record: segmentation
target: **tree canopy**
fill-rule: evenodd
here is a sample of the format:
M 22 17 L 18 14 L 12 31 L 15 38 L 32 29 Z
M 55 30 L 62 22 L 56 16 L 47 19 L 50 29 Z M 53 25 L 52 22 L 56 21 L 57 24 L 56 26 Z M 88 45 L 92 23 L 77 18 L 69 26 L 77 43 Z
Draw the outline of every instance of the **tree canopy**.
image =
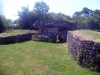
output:
M 19 19 L 18 17 L 17 21 L 18 25 L 22 26 L 21 27 L 21 28 L 26 29 L 34 29 L 32 25 L 33 25 L 34 22 L 44 20 L 66 20 L 72 22 L 77 25 L 77 28 L 80 29 L 100 29 L 100 10 L 98 9 L 94 10 L 88 9 L 90 8 L 85 7 L 80 11 L 76 11 L 73 15 L 72 17 L 64 14 L 62 13 L 49 12 L 49 7 L 46 3 L 42 1 L 43 2 L 36 2 L 34 6 L 33 5 L 33 10 L 30 11 L 27 5 L 27 7 L 23 6 L 25 7 L 21 7 L 22 10 L 18 12 Z
M 88 8 L 85 7 L 81 10 L 83 11 L 76 12 L 74 13 L 72 19 L 73 17 L 73 22 L 77 25 L 78 29 L 100 29 L 100 10 L 94 10 L 94 11 Z
M 72 16 L 72 17 L 68 15 L 61 13 L 62 12 L 57 13 L 53 12 L 49 12 L 49 5 L 48 5 L 43 1 L 39 2 L 36 2 L 34 6 L 33 5 L 33 10 L 29 10 L 29 7 L 27 6 L 23 6 L 21 7 L 21 11 L 18 11 L 18 16 L 20 17 L 13 22 L 12 20 L 8 19 L 7 19 L 2 15 L 0 13 L 0 33 L 4 31 L 5 30 L 13 28 L 17 29 L 16 28 L 20 29 L 18 28 L 25 29 L 36 29 L 34 28 L 33 27 L 33 23 L 37 22 L 35 21 L 48 20 L 66 20 L 73 23 L 77 25 L 77 29 L 99 29 L 100 31 L 100 10 L 98 9 L 94 10 L 88 9 L 90 8 L 85 7 L 80 11 L 76 11 Z M 16 26 L 11 25 L 14 24 L 15 22 Z
M 43 2 L 36 2 L 34 7 L 34 11 L 37 13 L 41 14 L 45 14 L 49 11 L 49 7 L 46 3 L 42 1 Z
M 34 22 L 38 20 L 43 20 L 47 19 L 48 15 L 47 17 L 48 10 L 49 12 L 49 7 L 46 3 L 42 1 L 43 2 L 36 2 L 34 7 L 32 11 L 29 11 L 28 5 L 26 8 L 25 6 L 20 8 L 23 10 L 19 11 L 18 10 L 18 14 L 19 18 L 17 22 L 20 24 L 23 29 L 34 29 L 32 25 L 33 25 Z

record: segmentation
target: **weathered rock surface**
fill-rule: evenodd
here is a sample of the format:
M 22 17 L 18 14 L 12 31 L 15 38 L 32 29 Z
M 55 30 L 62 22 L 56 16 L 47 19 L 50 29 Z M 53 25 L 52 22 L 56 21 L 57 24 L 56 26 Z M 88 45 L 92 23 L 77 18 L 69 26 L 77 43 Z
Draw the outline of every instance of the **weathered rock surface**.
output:
M 56 37 L 53 37 L 55 36 L 50 33 L 46 34 L 48 33 L 41 33 L 43 34 L 38 34 L 32 35 L 32 40 L 37 41 L 50 42 L 56 42 Z
M 78 60 L 79 64 L 87 67 L 91 67 L 96 70 L 100 70 L 100 43 L 99 42 L 95 42 L 91 40 L 86 40 L 80 37 L 75 35 L 74 35 L 70 30 L 67 35 L 67 40 L 68 48 L 69 52 L 74 59 L 77 60 Z
M 33 24 L 33 27 L 35 27 L 35 28 L 39 28 L 39 30 L 38 30 L 38 35 L 41 35 L 41 34 L 44 35 L 44 34 L 47 35 L 48 37 L 52 37 L 52 39 L 54 38 L 54 41 L 55 39 L 58 36 L 59 41 L 60 40 L 60 42 L 66 42 L 67 33 L 69 30 L 76 30 L 77 28 L 76 25 L 74 25 L 74 24 L 67 21 L 64 21 L 64 20 L 43 20 L 43 21 L 38 21 Z M 51 36 L 48 36 L 48 34 L 52 34 Z M 52 37 L 52 35 L 54 36 Z M 57 40 L 57 39 L 56 39 Z M 55 42 L 55 41 L 54 42 Z
M 0 44 L 4 44 L 11 43 L 21 42 L 31 40 L 33 34 L 34 35 L 36 33 L 27 33 L 25 34 L 16 35 L 12 36 L 0 37 Z
M 67 29 L 72 30 L 76 30 L 77 28 L 75 24 L 74 26 L 74 24 L 64 20 L 45 20 L 41 21 L 38 21 L 33 24 L 33 27 L 38 28 L 58 28 L 59 30 L 64 28 Z

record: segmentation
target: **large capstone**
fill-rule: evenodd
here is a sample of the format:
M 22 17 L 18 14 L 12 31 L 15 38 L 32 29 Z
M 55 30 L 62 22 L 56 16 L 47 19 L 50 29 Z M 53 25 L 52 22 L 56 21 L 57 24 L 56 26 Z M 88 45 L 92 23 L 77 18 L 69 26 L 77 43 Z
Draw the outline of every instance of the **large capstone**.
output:
M 68 21 L 62 20 L 41 20 L 43 21 L 38 21 L 33 24 L 34 29 L 35 28 L 38 28 L 39 29 L 37 35 L 36 35 L 31 38 L 34 40 L 33 38 L 36 38 L 38 36 L 43 36 L 43 35 L 48 37 L 49 39 L 53 39 L 53 43 L 54 41 L 55 43 L 58 38 L 59 42 L 66 42 L 67 34 L 68 31 L 76 30 L 77 28 L 78 27 L 74 24 Z M 43 37 L 37 39 L 41 41 L 41 38 L 45 38 Z

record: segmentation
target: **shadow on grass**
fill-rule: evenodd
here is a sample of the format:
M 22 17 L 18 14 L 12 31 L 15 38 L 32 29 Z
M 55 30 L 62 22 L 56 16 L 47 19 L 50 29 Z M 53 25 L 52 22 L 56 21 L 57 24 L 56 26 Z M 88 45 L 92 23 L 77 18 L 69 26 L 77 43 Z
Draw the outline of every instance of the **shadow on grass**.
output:
M 19 41 L 13 42 L 7 43 L 9 42 L 4 43 L 0 43 L 0 45 L 7 45 L 12 44 L 21 43 L 29 41 L 30 41 L 32 40 L 28 40 L 24 41 Z
M 80 68 L 84 68 L 88 69 L 93 72 L 97 72 L 100 73 L 100 66 L 99 68 L 95 68 L 91 66 L 87 66 L 82 64 L 77 64 L 80 66 L 82 67 Z
M 4 70 L 3 66 L 0 66 L 0 75 L 6 75 L 5 71 Z

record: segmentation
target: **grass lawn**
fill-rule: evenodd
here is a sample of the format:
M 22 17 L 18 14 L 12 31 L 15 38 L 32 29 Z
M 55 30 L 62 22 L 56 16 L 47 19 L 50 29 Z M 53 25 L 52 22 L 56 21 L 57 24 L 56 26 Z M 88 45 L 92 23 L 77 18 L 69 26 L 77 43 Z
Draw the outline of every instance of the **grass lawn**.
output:
M 78 65 L 77 65 L 76 61 L 72 60 L 68 52 L 66 43 L 55 43 L 57 44 L 52 43 L 40 42 L 30 41 L 26 41 L 28 42 L 19 43 L 4 45 L 0 45 L 0 75 L 100 75 L 100 73 L 93 71 L 90 70 L 85 68 L 82 68 Z
M 93 40 L 97 42 L 100 42 L 100 32 L 88 30 L 77 30 L 73 32 L 75 34 L 84 38 L 88 40 Z
M 11 30 L 7 31 L 3 32 L 5 33 L 0 33 L 0 37 L 10 36 L 15 35 L 27 33 L 31 33 L 29 32 L 34 33 L 38 32 L 34 30 L 30 31 L 32 30 Z

